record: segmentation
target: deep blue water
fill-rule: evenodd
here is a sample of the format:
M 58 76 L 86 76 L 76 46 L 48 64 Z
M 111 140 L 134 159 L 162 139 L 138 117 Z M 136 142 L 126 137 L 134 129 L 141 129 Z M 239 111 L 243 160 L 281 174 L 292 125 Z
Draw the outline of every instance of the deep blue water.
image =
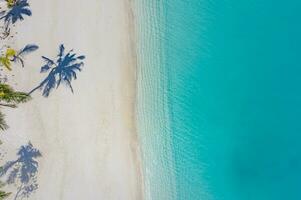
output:
M 301 200 L 301 194 L 301 84 L 301 1 L 295 0 L 282 1 L 268 0 L 253 0 L 249 1 L 235 0 L 165 0 L 164 4 L 165 22 L 164 37 L 160 38 L 164 46 L 166 76 L 168 80 L 167 93 L 171 124 L 172 145 L 175 165 L 176 188 L 177 192 L 175 199 L 184 200 L 206 200 L 211 198 L 217 200 Z

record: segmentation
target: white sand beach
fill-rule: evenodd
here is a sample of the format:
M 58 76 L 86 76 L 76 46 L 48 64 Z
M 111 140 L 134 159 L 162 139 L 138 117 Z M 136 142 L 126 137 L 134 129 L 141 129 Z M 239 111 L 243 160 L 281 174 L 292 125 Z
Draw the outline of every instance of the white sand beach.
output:
M 14 157 L 17 149 L 29 141 L 42 152 L 43 157 L 39 158 L 39 166 L 38 179 L 39 189 L 27 199 L 39 200 L 143 200 L 143 187 L 141 171 L 139 145 L 135 125 L 136 70 L 135 41 L 132 6 L 130 0 L 51 0 L 47 1 L 35 0 L 29 1 L 33 13 L 32 17 L 27 17 L 13 29 L 17 33 L 10 41 L 10 45 L 17 49 L 32 43 L 39 45 L 39 50 L 25 58 L 26 65 L 24 69 L 18 68 L 13 68 L 14 82 L 18 83 L 15 88 L 24 91 L 29 91 L 38 84 L 47 74 L 40 74 L 40 68 L 43 64 L 41 55 L 53 58 L 57 55 L 60 44 L 65 44 L 66 50 L 73 49 L 76 53 L 86 55 L 85 65 L 82 72 L 78 73 L 78 79 L 73 82 L 74 94 L 66 87 L 62 86 L 58 89 L 53 91 L 48 98 L 43 97 L 40 91 L 35 92 L 31 101 L 21 105 L 16 109 L 5 108 L 6 120 L 10 127 L 3 135 L 4 144 L 0 147 L 8 152 L 7 157 Z

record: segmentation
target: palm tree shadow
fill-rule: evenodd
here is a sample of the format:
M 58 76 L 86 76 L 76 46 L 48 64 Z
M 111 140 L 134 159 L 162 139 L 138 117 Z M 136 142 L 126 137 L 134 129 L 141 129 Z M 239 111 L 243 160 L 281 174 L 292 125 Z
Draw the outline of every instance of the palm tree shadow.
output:
M 4 34 L 8 36 L 9 34 L 10 28 L 10 25 L 14 24 L 18 21 L 20 21 L 24 20 L 24 16 L 32 16 L 32 13 L 30 9 L 29 8 L 29 3 L 26 1 L 28 0 L 16 0 L 13 4 L 8 6 L 8 10 L 0 13 L 0 20 L 4 20 L 5 26 L 5 32 L 8 33 L 8 34 Z
M 36 87 L 29 92 L 29 95 L 38 89 L 42 90 L 42 94 L 44 97 L 48 97 L 53 89 L 58 88 L 62 84 L 63 84 L 70 88 L 71 92 L 74 92 L 71 82 L 77 79 L 77 75 L 76 73 L 81 71 L 84 64 L 83 60 L 86 58 L 83 54 L 79 56 L 71 50 L 65 54 L 65 48 L 62 43 L 59 48 L 59 52 L 56 59 L 51 59 L 47 57 L 41 56 L 45 63 L 41 68 L 40 73 L 44 73 L 48 72 L 48 76 Z
M 37 158 L 42 156 L 41 152 L 33 147 L 33 145 L 29 142 L 27 145 L 21 146 L 17 153 L 18 158 L 15 160 L 9 161 L 1 167 L 0 173 L 0 177 L 7 176 L 6 184 L 12 184 L 17 185 L 18 189 L 14 199 L 22 198 L 27 197 L 37 189 L 38 189 L 37 178 L 36 176 L 38 171 L 38 163 L 36 160 Z
M 23 56 L 25 56 L 27 54 L 32 53 L 32 52 L 37 50 L 39 47 L 37 45 L 33 44 L 29 44 L 25 46 L 25 47 L 18 51 L 16 55 L 14 55 L 13 59 L 10 61 L 14 62 L 18 62 L 22 64 L 21 65 L 22 67 L 26 66 L 24 64 Z

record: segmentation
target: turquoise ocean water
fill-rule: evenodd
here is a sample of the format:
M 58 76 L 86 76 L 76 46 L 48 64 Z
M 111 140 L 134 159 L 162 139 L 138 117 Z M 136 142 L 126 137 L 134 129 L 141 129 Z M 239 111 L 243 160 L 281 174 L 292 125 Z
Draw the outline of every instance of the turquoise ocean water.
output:
M 301 1 L 253 0 L 247 1 L 231 0 L 140 0 L 137 6 L 138 48 L 138 112 L 139 130 L 142 146 L 145 180 L 146 199 L 161 200 L 175 199 L 188 200 L 301 200 L 301 125 L 300 120 L 301 108 L 301 29 L 299 24 L 301 17 Z

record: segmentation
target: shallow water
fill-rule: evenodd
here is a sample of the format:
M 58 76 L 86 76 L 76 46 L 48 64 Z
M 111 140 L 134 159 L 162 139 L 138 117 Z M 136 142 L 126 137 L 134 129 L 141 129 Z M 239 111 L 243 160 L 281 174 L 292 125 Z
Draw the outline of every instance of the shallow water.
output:
M 160 47 L 154 50 L 160 57 L 160 67 L 153 68 L 149 65 L 142 71 L 158 69 L 152 75 L 165 79 L 162 84 L 151 96 L 157 100 L 149 104 L 162 104 L 159 99 L 164 99 L 168 115 L 156 114 L 162 117 L 162 131 L 155 131 L 157 139 L 168 140 L 172 147 L 163 150 L 172 152 L 166 154 L 165 162 L 160 162 L 151 170 L 165 168 L 173 181 L 164 181 L 164 186 L 171 189 L 166 194 L 172 199 L 195 200 L 203 199 L 230 200 L 284 200 L 301 200 L 299 189 L 301 182 L 301 155 L 300 140 L 301 124 L 299 120 L 301 112 L 300 68 L 301 64 L 301 29 L 299 25 L 301 2 L 296 0 L 290 0 L 286 2 L 274 1 L 202 0 L 168 0 L 160 3 L 160 24 L 155 27 L 144 26 L 145 29 L 159 31 L 155 38 Z M 150 197 L 150 199 L 161 199 L 160 191 L 153 186 L 163 181 L 158 177 L 148 183 L 151 193 L 158 198 Z M 145 11 L 160 1 L 149 1 Z M 149 149 L 143 148 L 146 156 Z M 159 111 L 153 108 L 152 113 Z M 151 80 L 150 85 L 157 82 Z M 143 138 L 148 144 L 147 137 Z M 150 92 L 146 88 L 145 93 Z

